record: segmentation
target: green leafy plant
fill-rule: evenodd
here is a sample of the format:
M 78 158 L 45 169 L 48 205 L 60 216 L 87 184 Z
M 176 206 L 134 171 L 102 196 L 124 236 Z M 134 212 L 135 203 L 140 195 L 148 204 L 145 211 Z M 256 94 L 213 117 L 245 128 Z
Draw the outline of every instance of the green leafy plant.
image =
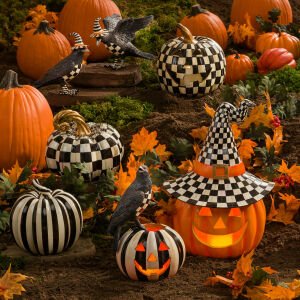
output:
M 1 234 L 6 231 L 9 226 L 9 218 L 10 214 L 6 211 L 1 211 L 0 209 L 0 234 Z
M 153 109 L 152 104 L 144 102 L 128 97 L 113 96 L 108 98 L 106 102 L 100 103 L 93 103 L 91 104 L 83 103 L 79 105 L 72 106 L 72 109 L 77 111 L 89 122 L 103 123 L 108 123 L 115 127 L 120 128 L 124 127 L 133 122 L 141 120 L 147 117 Z

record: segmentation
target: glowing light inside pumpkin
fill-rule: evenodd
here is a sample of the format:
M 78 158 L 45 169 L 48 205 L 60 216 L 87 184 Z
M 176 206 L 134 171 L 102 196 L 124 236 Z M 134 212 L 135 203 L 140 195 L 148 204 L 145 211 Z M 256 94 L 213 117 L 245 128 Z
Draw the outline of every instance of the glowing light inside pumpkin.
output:
M 165 226 L 160 224 L 148 223 L 150 224 L 145 224 L 145 226 L 147 231 L 151 231 L 156 232 L 165 228 Z
M 135 266 L 139 272 L 140 272 L 144 275 L 150 278 L 151 280 L 151 277 L 155 277 L 152 279 L 154 279 L 159 276 L 163 274 L 169 268 L 171 261 L 170 257 L 163 265 L 162 268 L 158 269 L 143 269 L 143 268 L 135 259 L 134 262 Z

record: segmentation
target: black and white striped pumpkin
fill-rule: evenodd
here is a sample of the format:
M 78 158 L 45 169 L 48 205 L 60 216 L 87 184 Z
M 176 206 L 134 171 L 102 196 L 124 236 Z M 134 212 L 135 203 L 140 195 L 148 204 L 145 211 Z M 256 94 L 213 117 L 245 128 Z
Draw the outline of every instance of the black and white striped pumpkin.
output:
M 226 62 L 225 55 L 220 45 L 213 40 L 207 37 L 197 36 L 193 37 L 189 30 L 181 24 L 177 26 L 182 30 L 183 36 L 171 40 L 164 44 L 159 55 L 157 62 L 157 70 L 160 83 L 162 89 L 172 94 L 186 96 L 195 96 L 199 94 L 207 94 L 217 89 L 224 81 L 226 69 Z
M 10 225 L 11 231 L 16 242 L 19 247 L 32 253 L 42 255 L 56 254 L 65 250 L 73 246 L 78 239 L 82 230 L 83 220 L 81 207 L 75 197 L 65 191 L 58 189 L 53 191 L 41 185 L 37 180 L 33 180 L 34 191 L 27 192 L 17 199 L 12 209 L 10 219 Z
M 98 177 L 104 172 L 109 169 L 113 169 L 119 166 L 124 153 L 124 149 L 120 139 L 120 135 L 118 131 L 110 125 L 105 123 L 98 124 L 96 123 L 85 123 L 84 119 L 78 112 L 70 110 L 65 110 L 58 113 L 54 118 L 54 126 L 56 130 L 52 133 L 48 140 L 46 155 L 46 160 L 48 168 L 52 171 L 57 171 L 62 172 L 65 167 L 71 168 L 72 164 L 84 164 L 84 172 L 81 173 L 85 179 L 91 180 Z
M 186 253 L 185 249 L 185 245 L 182 239 L 178 233 L 166 225 L 149 223 L 151 224 L 144 224 L 146 228 L 145 230 L 137 228 L 128 230 L 122 237 L 119 242 L 118 249 L 116 255 L 117 264 L 124 275 L 127 276 L 133 280 L 151 281 L 158 280 L 168 277 L 174 276 L 184 263 Z

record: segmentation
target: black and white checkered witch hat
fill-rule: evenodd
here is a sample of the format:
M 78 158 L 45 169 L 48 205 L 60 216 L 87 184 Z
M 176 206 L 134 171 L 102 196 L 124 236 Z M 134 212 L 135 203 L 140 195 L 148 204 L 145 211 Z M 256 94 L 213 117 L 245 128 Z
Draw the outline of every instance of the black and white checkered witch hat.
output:
M 174 181 L 168 181 L 163 184 L 165 190 L 174 197 L 180 200 L 193 205 L 221 208 L 227 208 L 247 206 L 260 200 L 272 190 L 274 183 L 265 181 L 245 171 L 245 167 L 239 156 L 231 128 L 230 122 L 242 122 L 247 115 L 249 109 L 255 105 L 249 100 L 244 100 L 238 108 L 227 102 L 221 104 L 218 108 L 215 114 L 203 147 L 198 159 L 195 163 L 194 170 Z

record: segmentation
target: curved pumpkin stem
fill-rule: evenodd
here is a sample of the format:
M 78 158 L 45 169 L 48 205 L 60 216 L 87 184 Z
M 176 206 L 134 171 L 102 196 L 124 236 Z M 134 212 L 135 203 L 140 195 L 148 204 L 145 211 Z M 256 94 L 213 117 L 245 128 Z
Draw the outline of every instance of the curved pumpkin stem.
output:
M 7 70 L 1 82 L 0 83 L 0 89 L 3 89 L 8 90 L 14 88 L 22 87 L 23 86 L 18 83 L 18 74 L 12 70 Z
M 42 194 L 51 194 L 52 192 L 52 190 L 40 184 L 39 180 L 35 179 L 32 182 L 35 192 L 36 191 Z
M 42 20 L 37 28 L 34 33 L 34 34 L 38 34 L 39 32 L 39 34 L 43 33 L 49 35 L 55 32 L 55 30 L 51 27 L 50 26 L 48 21 L 46 20 Z
M 84 118 L 77 112 L 72 110 L 63 110 L 55 115 L 54 120 L 54 128 L 59 131 L 65 132 L 71 129 L 70 123 L 73 122 L 77 125 L 76 131 L 75 135 L 79 137 L 91 135 L 91 131 L 89 127 L 85 122 Z
M 235 54 L 235 58 L 234 56 L 235 59 L 240 59 L 240 55 L 239 55 L 238 51 L 237 51 L 234 49 L 230 49 L 230 52 L 233 54 Z
M 201 1 L 198 1 L 198 4 L 192 6 L 192 10 L 191 11 L 190 16 L 195 16 L 202 13 L 208 13 L 208 11 L 207 10 L 202 8 L 199 2 Z
M 191 33 L 188 28 L 183 25 L 180 23 L 178 23 L 177 26 L 181 31 L 183 36 L 184 40 L 185 43 L 194 44 L 195 42 L 193 35 Z

